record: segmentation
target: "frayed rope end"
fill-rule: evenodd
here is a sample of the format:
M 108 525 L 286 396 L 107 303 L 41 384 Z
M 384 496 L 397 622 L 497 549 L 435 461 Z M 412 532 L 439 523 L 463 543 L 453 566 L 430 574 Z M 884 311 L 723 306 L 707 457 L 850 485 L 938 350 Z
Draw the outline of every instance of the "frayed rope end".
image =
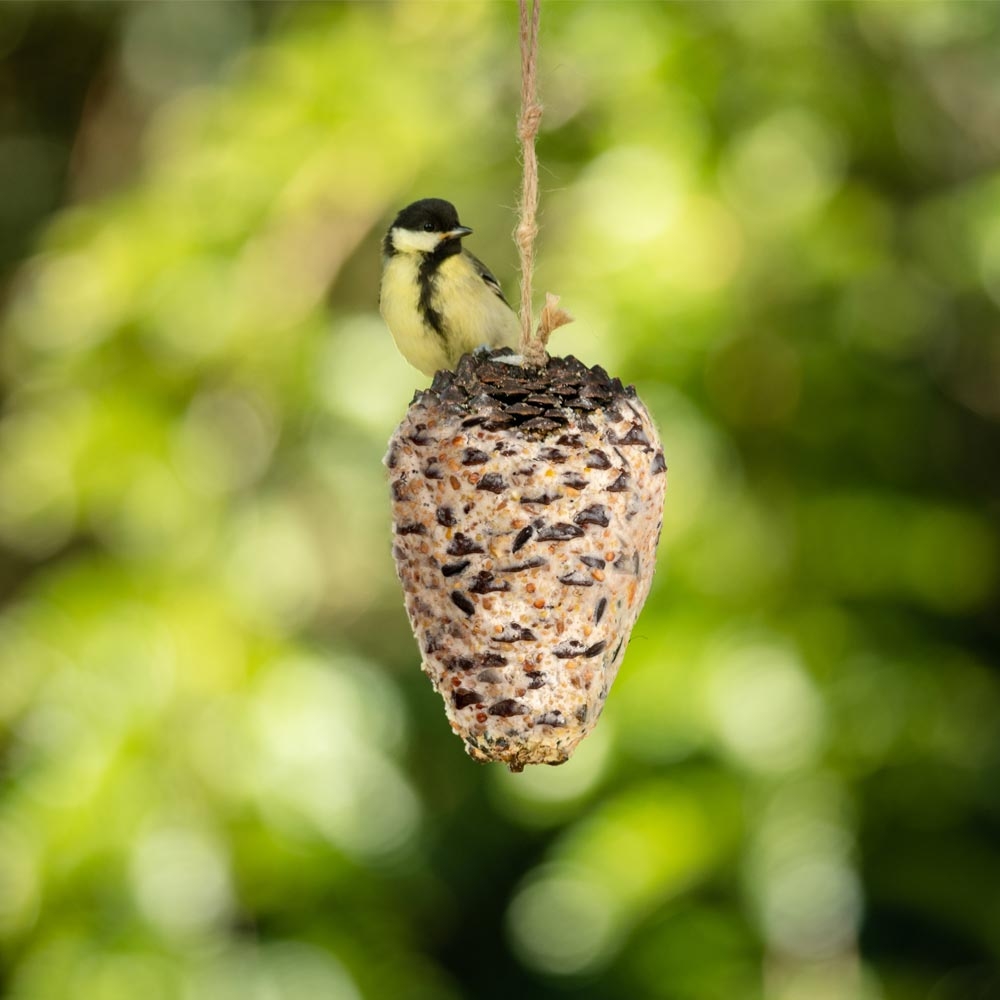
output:
M 522 345 L 522 354 L 526 364 L 535 367 L 541 367 L 545 365 L 548 357 L 546 347 L 551 334 L 557 329 L 573 321 L 573 317 L 566 311 L 558 307 L 560 297 L 551 293 L 546 293 L 546 301 L 540 316 L 536 336 L 529 341 L 527 345 Z

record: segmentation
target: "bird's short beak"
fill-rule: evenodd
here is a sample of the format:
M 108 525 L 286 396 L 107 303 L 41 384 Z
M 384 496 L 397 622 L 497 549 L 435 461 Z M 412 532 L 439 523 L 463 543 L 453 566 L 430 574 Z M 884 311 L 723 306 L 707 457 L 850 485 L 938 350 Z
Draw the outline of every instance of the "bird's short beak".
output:
M 447 239 L 461 238 L 470 234 L 474 231 L 470 227 L 459 226 L 442 234 L 442 240 Z

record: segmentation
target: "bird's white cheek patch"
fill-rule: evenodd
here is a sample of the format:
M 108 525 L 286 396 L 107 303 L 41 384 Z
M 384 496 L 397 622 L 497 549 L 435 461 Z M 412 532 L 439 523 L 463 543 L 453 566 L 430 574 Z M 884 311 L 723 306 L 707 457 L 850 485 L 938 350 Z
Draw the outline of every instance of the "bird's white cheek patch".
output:
M 440 234 L 409 230 L 396 227 L 391 230 L 393 245 L 398 252 L 423 253 L 432 252 L 437 246 L 440 241 Z

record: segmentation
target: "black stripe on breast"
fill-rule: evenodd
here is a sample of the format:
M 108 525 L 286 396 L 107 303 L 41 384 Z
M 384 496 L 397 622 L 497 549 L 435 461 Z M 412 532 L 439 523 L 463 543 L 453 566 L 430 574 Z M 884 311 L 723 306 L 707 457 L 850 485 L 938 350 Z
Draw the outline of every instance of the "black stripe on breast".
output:
M 461 244 L 458 239 L 442 242 L 433 253 L 425 254 L 418 269 L 419 298 L 418 307 L 424 320 L 442 340 L 445 340 L 444 319 L 441 313 L 434 305 L 433 300 L 439 269 L 445 259 L 461 252 Z
M 419 266 L 418 273 L 419 296 L 418 308 L 425 323 L 443 340 L 445 339 L 442 314 L 433 306 L 433 295 L 436 283 L 437 273 L 441 260 L 432 255 L 426 255 Z

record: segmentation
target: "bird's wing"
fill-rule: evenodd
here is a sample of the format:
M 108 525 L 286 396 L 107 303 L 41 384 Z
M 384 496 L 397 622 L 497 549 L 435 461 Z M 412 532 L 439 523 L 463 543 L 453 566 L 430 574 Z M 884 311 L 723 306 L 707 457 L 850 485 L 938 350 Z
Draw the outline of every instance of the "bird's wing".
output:
M 505 304 L 510 307 L 504 295 L 501 287 L 498 281 L 486 265 L 480 260 L 468 251 L 463 251 L 478 273 L 486 284 L 498 297 Z

